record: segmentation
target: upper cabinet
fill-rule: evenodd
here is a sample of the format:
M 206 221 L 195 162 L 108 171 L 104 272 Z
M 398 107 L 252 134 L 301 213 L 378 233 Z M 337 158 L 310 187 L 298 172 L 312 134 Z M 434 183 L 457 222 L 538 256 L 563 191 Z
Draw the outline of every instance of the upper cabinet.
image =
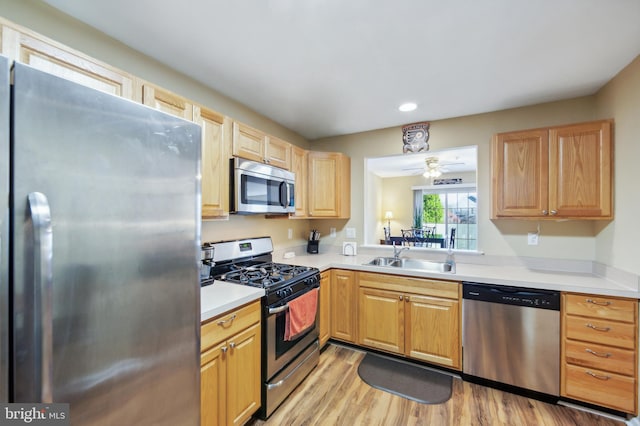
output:
M 202 185 L 202 218 L 214 218 L 227 217 L 229 213 L 229 153 L 231 144 L 232 122 L 230 118 L 201 106 L 194 106 L 194 122 L 200 125 L 202 130 L 202 160 L 201 165 Z
M 191 121 L 193 121 L 193 103 L 186 99 L 167 90 L 146 82 L 143 85 L 143 103 L 146 105 L 169 114 Z
M 292 144 L 272 136 L 268 136 L 265 153 L 266 162 L 273 166 L 275 166 L 287 170 L 291 170 L 291 156 Z
M 295 191 L 294 195 L 295 199 L 295 211 L 294 216 L 304 218 L 308 216 L 307 207 L 307 200 L 308 158 L 308 152 L 305 150 L 296 146 L 292 146 L 291 153 L 291 171 L 295 173 Z
M 233 122 L 233 133 L 232 154 L 235 156 L 258 162 L 262 162 L 288 170 L 291 168 L 291 144 L 274 137 L 271 137 L 259 130 L 238 122 Z
M 35 68 L 80 84 L 105 92 L 128 99 L 141 102 L 141 93 L 136 90 L 135 78 L 124 72 L 30 31 L 0 20 L 1 27 L 1 53 L 9 58 L 31 66 Z
M 331 152 L 319 152 L 309 151 L 308 156 L 308 192 L 307 197 L 309 218 L 350 218 L 350 158 L 344 154 Z
M 554 219 L 563 218 L 586 219 L 609 219 L 613 218 L 612 207 L 612 142 L 611 133 L 612 119 L 572 125 L 497 134 L 493 138 L 492 151 L 492 183 L 493 189 L 492 218 L 511 218 Z

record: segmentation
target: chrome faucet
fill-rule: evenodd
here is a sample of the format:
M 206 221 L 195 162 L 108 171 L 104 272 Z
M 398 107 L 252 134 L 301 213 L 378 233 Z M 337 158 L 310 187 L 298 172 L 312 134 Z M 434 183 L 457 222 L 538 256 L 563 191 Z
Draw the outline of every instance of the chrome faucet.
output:
M 409 250 L 409 247 L 402 247 L 398 249 L 396 247 L 395 242 L 393 242 L 394 257 L 395 259 L 399 259 L 399 257 L 402 251 L 407 250 Z

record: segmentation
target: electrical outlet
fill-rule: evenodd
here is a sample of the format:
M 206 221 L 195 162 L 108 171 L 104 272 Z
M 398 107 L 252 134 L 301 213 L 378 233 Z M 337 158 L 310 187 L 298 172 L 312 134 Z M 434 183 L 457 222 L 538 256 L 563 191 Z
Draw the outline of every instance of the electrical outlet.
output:
M 292 239 L 293 237 L 293 229 L 289 228 L 288 231 L 288 239 Z
M 356 237 L 356 228 L 351 227 L 347 227 L 346 230 L 346 238 L 355 239 Z
M 538 233 L 528 233 L 528 245 L 538 245 L 539 240 L 539 236 Z
M 332 227 L 330 229 L 330 237 L 332 238 L 336 238 L 336 228 Z

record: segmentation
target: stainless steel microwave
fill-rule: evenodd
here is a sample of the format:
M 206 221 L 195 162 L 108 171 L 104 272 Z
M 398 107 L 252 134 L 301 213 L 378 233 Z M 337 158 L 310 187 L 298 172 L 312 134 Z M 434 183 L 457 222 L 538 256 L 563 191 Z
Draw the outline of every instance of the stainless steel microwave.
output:
M 295 173 L 270 165 L 233 157 L 231 160 L 230 173 L 231 171 L 230 212 L 240 214 L 286 214 L 295 212 L 294 188 L 295 184 Z

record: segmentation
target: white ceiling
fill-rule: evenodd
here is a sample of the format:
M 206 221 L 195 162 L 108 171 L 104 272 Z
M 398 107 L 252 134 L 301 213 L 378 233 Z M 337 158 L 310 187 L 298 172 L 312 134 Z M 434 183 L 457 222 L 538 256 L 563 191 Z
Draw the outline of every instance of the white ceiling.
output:
M 640 54 L 640 0 L 346 0 L 115 0 L 44 0 L 49 4 L 222 93 L 310 139 L 473 114 L 592 94 Z M 407 100 L 418 104 L 417 111 L 401 114 L 396 107 Z

